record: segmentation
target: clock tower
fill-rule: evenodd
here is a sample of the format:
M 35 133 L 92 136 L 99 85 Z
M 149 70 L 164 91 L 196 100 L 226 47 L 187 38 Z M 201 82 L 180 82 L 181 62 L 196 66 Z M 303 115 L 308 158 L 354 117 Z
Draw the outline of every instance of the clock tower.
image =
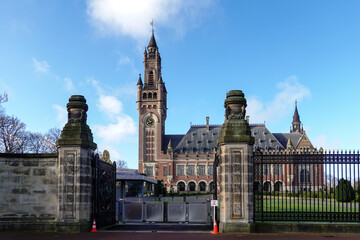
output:
M 161 74 L 161 59 L 156 42 L 153 30 L 152 34 L 148 45 L 144 52 L 144 78 L 143 80 L 140 74 L 137 85 L 137 108 L 139 116 L 139 172 L 147 174 L 149 176 L 156 178 L 156 160 L 159 159 L 162 152 L 162 143 L 165 132 L 165 122 L 167 114 L 167 92 Z

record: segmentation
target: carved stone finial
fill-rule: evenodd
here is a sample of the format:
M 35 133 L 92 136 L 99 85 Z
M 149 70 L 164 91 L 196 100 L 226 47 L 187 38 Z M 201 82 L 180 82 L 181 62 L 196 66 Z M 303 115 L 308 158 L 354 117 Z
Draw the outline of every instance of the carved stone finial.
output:
M 228 119 L 245 119 L 246 111 L 245 109 L 247 105 L 246 103 L 246 99 L 244 97 L 244 93 L 240 90 L 232 90 L 227 93 L 227 96 L 224 103 L 225 111 L 225 118 Z
M 87 119 L 87 114 L 88 106 L 86 103 L 86 99 L 81 95 L 74 95 L 69 98 L 69 103 L 67 104 L 68 118 L 68 122 L 81 122 L 86 123 Z
M 225 112 L 225 121 L 222 128 L 220 137 L 218 140 L 218 144 L 223 144 L 226 142 L 246 142 L 250 144 L 254 144 L 254 136 L 252 138 L 249 123 L 245 120 L 246 112 L 246 105 L 247 107 L 246 100 L 244 94 L 241 90 L 231 90 L 226 94 L 226 98 L 224 102 Z

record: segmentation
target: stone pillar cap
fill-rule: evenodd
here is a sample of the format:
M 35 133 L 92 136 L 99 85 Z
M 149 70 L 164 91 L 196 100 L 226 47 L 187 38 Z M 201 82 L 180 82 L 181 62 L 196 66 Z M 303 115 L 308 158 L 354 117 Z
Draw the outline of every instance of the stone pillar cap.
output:
M 241 103 L 245 105 L 246 108 L 247 104 L 246 106 L 246 100 L 244 96 L 245 96 L 243 92 L 240 90 L 231 90 L 226 94 L 226 98 L 224 102 L 225 108 L 227 104 L 236 103 Z
M 88 105 L 86 104 L 86 100 L 84 96 L 80 95 L 72 95 L 69 99 L 69 103 L 67 103 L 67 108 L 80 108 L 85 110 L 86 112 L 88 109 Z

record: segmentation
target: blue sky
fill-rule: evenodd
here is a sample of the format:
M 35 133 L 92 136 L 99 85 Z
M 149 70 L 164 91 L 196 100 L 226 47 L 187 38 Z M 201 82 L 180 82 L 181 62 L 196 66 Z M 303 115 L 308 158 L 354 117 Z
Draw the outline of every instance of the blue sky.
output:
M 271 132 L 289 132 L 296 98 L 301 120 L 308 135 L 316 147 L 347 149 L 358 149 L 360 132 L 359 122 L 360 56 L 360 1 L 230 1 L 209 0 L 188 1 L 178 0 L 139 0 L 127 1 L 97 0 L 47 1 L 25 0 L 21 1 L 0 1 L 0 91 L 9 93 L 9 101 L 4 104 L 7 113 L 21 119 L 30 131 L 46 133 L 52 127 L 62 128 L 66 120 L 66 104 L 71 94 L 85 95 L 89 106 L 88 121 L 100 150 L 109 149 L 112 160 L 124 159 L 131 168 L 137 168 L 138 134 L 138 117 L 136 107 L 136 85 L 139 73 L 143 74 L 143 52 L 148 43 L 151 33 L 150 20 L 155 19 L 155 34 L 162 60 L 163 76 L 168 92 L 168 117 L 166 123 L 166 133 L 171 134 L 185 134 L 191 124 L 205 124 L 205 117 L 210 116 L 210 124 L 222 124 L 224 120 L 223 102 L 227 91 L 234 89 L 242 89 L 248 101 L 247 113 L 252 123 L 264 123 Z

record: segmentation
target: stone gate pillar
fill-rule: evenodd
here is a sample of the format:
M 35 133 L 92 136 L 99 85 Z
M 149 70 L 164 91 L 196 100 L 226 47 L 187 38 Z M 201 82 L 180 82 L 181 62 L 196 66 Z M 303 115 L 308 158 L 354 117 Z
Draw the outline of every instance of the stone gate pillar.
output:
M 86 122 L 88 106 L 84 97 L 80 95 L 71 96 L 67 105 L 68 117 L 68 121 L 62 131 L 60 138 L 57 142 L 59 154 L 59 165 L 58 188 L 59 207 L 57 231 L 76 232 L 87 231 L 91 228 L 92 218 L 92 169 L 91 162 L 94 155 L 94 150 L 98 147 L 93 141 L 93 137 L 90 129 Z
M 246 100 L 241 90 L 230 90 L 227 94 L 224 105 L 225 109 L 225 121 L 222 127 L 221 134 L 218 142 L 220 153 L 219 163 L 220 193 L 220 232 L 250 232 L 251 223 L 253 222 L 253 203 L 252 146 L 254 143 L 254 137 L 252 137 L 249 125 L 245 119 Z

